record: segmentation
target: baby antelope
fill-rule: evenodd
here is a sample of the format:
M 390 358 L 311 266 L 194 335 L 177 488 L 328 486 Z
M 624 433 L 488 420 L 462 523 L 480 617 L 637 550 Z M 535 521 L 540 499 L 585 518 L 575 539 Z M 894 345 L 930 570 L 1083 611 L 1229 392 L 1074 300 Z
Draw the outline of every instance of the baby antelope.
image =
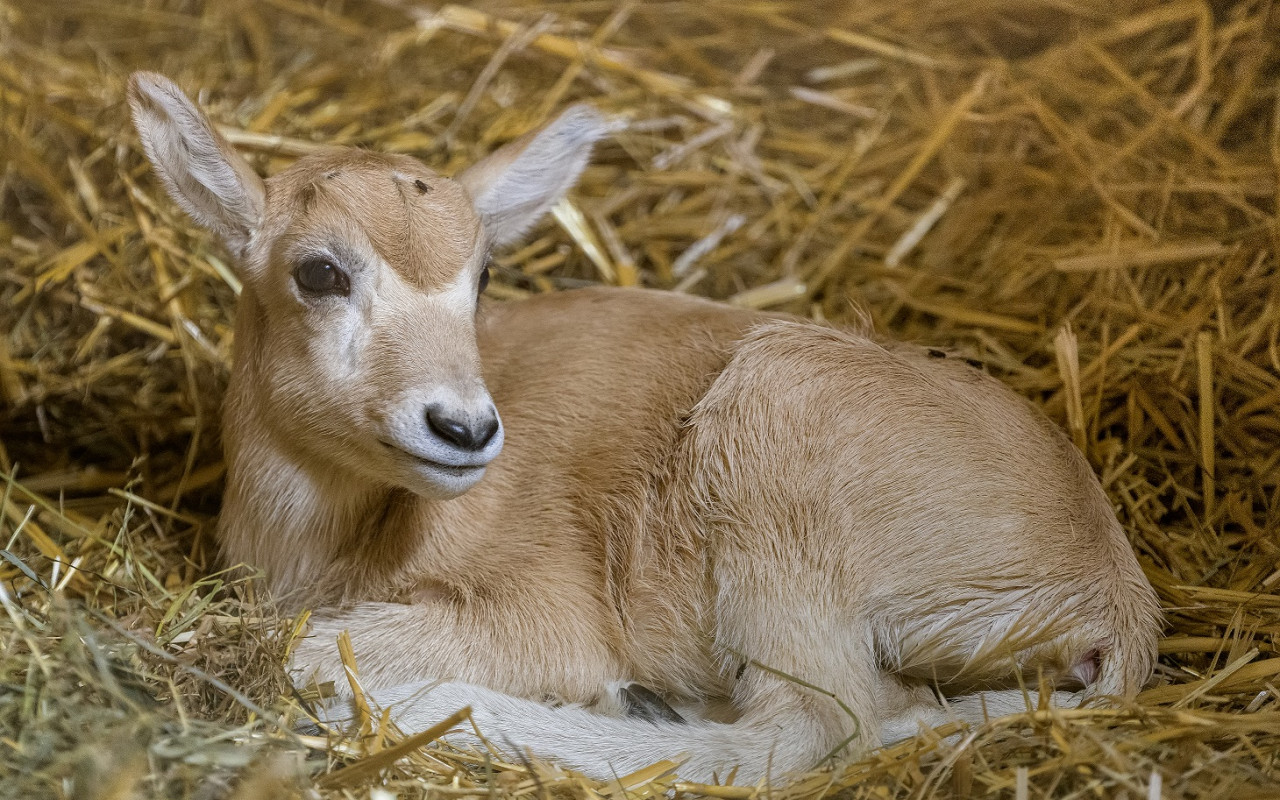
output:
M 156 74 L 137 73 L 128 96 L 146 153 L 173 199 L 228 247 L 243 285 L 224 422 L 228 480 L 218 535 L 225 561 L 259 567 L 282 603 L 314 609 L 311 630 L 292 658 L 297 680 L 345 680 L 334 638 L 349 631 L 364 687 L 408 730 L 427 728 L 467 704 L 490 742 L 608 779 L 664 759 L 683 759 L 680 776 L 702 782 L 735 769 L 738 782 L 779 779 L 955 718 L 970 720 L 1026 707 L 1020 686 L 1044 678 L 1093 696 L 1131 697 L 1153 671 L 1159 607 L 1101 487 L 1082 455 L 1042 414 L 997 381 L 961 361 L 850 331 L 657 291 L 592 288 L 500 304 L 480 303 L 490 251 L 513 243 L 572 187 L 609 123 L 580 105 L 450 179 L 405 156 L 336 148 L 305 157 L 264 182 L 173 83 Z M 635 683 L 688 715 L 616 713 L 620 686 Z M 450 740 L 474 742 L 468 726 Z

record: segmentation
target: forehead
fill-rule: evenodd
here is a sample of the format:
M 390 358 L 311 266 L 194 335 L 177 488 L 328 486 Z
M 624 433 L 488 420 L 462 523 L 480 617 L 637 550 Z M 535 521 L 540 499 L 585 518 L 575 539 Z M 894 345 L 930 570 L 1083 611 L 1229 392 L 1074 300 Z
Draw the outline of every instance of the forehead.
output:
M 434 173 L 413 158 L 351 150 L 340 150 L 304 158 L 268 181 L 268 225 L 299 247 L 362 249 L 369 247 L 407 282 L 422 290 L 437 290 L 452 282 L 459 271 L 474 255 L 482 236 L 480 221 L 468 196 L 459 184 Z

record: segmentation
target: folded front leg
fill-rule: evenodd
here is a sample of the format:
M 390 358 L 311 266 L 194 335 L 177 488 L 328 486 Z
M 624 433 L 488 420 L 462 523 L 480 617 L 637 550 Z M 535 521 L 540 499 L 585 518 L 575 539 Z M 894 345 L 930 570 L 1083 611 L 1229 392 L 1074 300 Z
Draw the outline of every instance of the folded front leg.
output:
M 585 704 L 597 703 L 622 676 L 622 670 L 597 633 L 568 619 L 553 632 L 531 629 L 531 621 L 493 617 L 459 604 L 440 602 L 419 604 L 363 603 L 344 610 L 321 610 L 311 617 L 309 635 L 296 646 L 289 665 L 296 684 L 333 681 L 341 692 L 348 684 L 336 642 L 344 630 L 350 636 L 361 686 L 368 690 L 424 682 L 453 681 L 482 686 L 515 696 Z
M 376 690 L 366 697 L 377 714 L 386 708 L 398 728 L 410 735 L 433 727 L 464 707 L 471 707 L 471 718 L 441 737 L 455 747 L 480 751 L 495 750 L 502 759 L 513 760 L 528 757 L 551 761 L 600 781 L 617 778 L 662 761 L 678 762 L 677 775 L 684 780 L 705 783 L 723 780 L 733 772 L 738 785 L 752 785 L 763 779 L 777 781 L 794 772 L 813 768 L 829 748 L 802 698 L 790 688 L 782 689 L 774 705 L 781 711 L 764 716 L 746 716 L 731 724 L 700 721 L 679 722 L 604 715 L 578 705 L 552 706 L 461 682 L 425 682 Z M 349 697 L 324 709 L 321 717 L 331 724 L 343 725 L 355 717 Z M 780 694 L 795 694 L 789 700 Z

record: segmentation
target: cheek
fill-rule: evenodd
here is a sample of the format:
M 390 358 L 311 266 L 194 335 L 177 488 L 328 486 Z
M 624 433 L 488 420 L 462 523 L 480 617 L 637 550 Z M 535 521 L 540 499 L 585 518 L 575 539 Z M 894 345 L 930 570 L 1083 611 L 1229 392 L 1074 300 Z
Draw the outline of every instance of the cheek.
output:
M 295 430 L 319 430 L 330 436 L 349 433 L 352 425 L 359 422 L 367 381 L 369 349 L 367 327 L 360 324 L 353 314 L 332 314 L 321 320 L 295 319 L 277 327 L 265 360 L 272 366 L 266 371 L 272 397 L 271 404 L 286 425 Z
M 317 371 L 327 375 L 330 381 L 340 384 L 358 383 L 366 378 L 369 372 L 370 346 L 371 335 L 367 321 L 359 319 L 354 313 L 331 316 L 321 325 L 312 330 L 307 345 L 307 357 L 316 367 Z

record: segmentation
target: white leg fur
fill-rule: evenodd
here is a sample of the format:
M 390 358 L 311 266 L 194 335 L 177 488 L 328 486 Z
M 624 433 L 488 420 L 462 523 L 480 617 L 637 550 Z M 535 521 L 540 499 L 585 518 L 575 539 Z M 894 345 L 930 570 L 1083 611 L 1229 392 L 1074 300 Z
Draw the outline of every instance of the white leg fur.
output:
M 1036 708 L 1039 694 L 1013 690 L 988 691 L 947 699 L 944 707 L 925 689 L 919 702 L 885 718 L 881 732 L 881 742 L 886 745 L 912 737 L 925 730 L 957 721 L 973 725 L 980 725 L 991 719 L 1022 713 Z M 1074 708 L 1080 706 L 1085 693 L 1052 692 L 1050 696 L 1050 706 L 1054 708 Z
M 605 780 L 625 775 L 665 759 L 684 763 L 677 772 L 684 781 L 712 782 L 738 767 L 736 783 L 753 784 L 764 778 L 779 779 L 796 770 L 815 766 L 806 735 L 782 723 L 744 722 L 728 724 L 697 721 L 681 724 L 603 715 L 579 706 L 552 707 L 470 684 L 455 682 L 425 682 L 378 689 L 367 696 L 372 706 L 392 709 L 391 719 L 406 733 L 425 730 L 465 706 L 472 707 L 472 720 L 491 745 L 508 758 L 527 754 L 563 765 L 595 779 Z M 442 737 L 454 746 L 485 751 L 485 744 L 466 723 Z M 341 725 L 353 718 L 349 697 L 330 705 L 322 714 L 324 722 Z
M 683 762 L 677 772 L 682 779 L 697 782 L 721 780 L 737 765 L 736 783 L 748 785 L 817 766 L 805 732 L 792 729 L 791 724 L 803 724 L 802 716 L 786 722 L 745 721 L 729 724 L 695 721 L 683 724 L 610 716 L 579 706 L 552 707 L 471 684 L 456 682 L 423 682 L 378 689 L 367 696 L 376 709 L 390 708 L 392 721 L 407 733 L 425 730 L 462 708 L 471 706 L 474 724 L 492 747 L 509 760 L 525 755 L 553 761 L 595 779 L 605 780 L 623 776 L 662 760 Z M 1019 690 L 993 691 L 949 699 L 945 708 L 927 690 L 910 692 L 918 701 L 883 721 L 880 738 L 885 745 L 917 735 L 923 730 L 957 720 L 978 726 L 989 719 L 1027 711 L 1037 700 Z M 453 746 L 485 752 L 486 744 L 466 722 L 442 737 Z M 323 721 L 341 726 L 353 717 L 349 698 L 343 698 L 322 711 Z M 1054 692 L 1051 697 L 1053 707 L 1068 708 L 1079 705 L 1081 693 Z

